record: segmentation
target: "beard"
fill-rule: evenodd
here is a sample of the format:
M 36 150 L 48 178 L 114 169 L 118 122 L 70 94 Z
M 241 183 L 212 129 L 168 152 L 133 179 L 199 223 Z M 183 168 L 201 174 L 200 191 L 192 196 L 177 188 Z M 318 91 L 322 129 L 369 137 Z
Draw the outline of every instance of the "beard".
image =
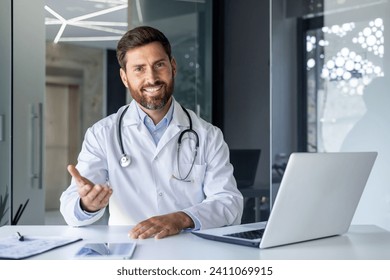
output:
M 139 104 L 143 107 L 150 110 L 158 110 L 163 108 L 168 103 L 170 99 L 173 94 L 174 86 L 174 79 L 172 76 L 172 80 L 168 83 L 161 81 L 157 81 L 153 84 L 148 84 L 144 85 L 141 89 L 134 89 L 129 82 L 128 85 L 132 98 Z M 161 86 L 162 86 L 161 91 L 158 95 L 150 96 L 143 92 L 143 87 Z

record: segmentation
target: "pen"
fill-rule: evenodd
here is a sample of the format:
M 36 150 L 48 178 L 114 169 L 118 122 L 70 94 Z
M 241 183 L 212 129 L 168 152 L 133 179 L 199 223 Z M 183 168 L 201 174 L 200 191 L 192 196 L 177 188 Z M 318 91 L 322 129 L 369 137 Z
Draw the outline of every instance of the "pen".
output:
M 12 221 L 12 225 L 16 225 L 17 223 L 18 218 L 21 210 L 22 210 L 23 205 L 21 204 L 20 204 L 18 209 L 17 210 L 17 211 L 15 215 L 15 216 Z
M 23 213 L 29 201 L 29 199 L 27 199 L 24 205 L 22 203 L 20 206 L 16 215 L 15 214 L 14 223 L 16 226 Z
M 20 232 L 16 232 L 17 236 L 19 241 L 24 241 L 24 236 L 19 233 Z

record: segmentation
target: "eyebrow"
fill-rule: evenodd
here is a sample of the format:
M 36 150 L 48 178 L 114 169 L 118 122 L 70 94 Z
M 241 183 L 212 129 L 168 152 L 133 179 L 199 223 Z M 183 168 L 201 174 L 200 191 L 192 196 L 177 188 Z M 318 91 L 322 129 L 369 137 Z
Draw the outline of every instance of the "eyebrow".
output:
M 158 63 L 163 62 L 169 61 L 169 59 L 165 58 L 161 58 L 163 59 L 159 59 L 153 62 L 152 65 L 154 65 Z M 145 63 L 141 64 L 137 64 L 129 66 L 132 68 L 143 67 L 147 64 Z

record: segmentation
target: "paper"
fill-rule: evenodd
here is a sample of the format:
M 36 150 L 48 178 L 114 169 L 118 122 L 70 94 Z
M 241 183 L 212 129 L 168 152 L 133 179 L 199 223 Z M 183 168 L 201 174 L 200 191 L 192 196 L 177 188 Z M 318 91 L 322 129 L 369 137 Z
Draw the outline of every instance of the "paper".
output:
M 50 236 L 25 236 L 24 241 L 20 241 L 16 236 L 0 239 L 0 259 L 22 259 L 30 257 L 65 245 L 73 243 L 83 239 L 72 237 Z

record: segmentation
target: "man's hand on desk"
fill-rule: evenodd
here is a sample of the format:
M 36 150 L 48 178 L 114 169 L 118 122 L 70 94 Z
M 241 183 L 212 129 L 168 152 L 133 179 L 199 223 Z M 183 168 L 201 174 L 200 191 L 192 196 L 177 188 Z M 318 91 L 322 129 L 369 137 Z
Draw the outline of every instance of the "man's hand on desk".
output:
M 177 212 L 173 213 L 152 217 L 148 219 L 137 224 L 134 228 L 129 231 L 129 237 L 136 239 L 145 239 L 154 236 L 157 240 L 168 236 L 177 234 L 181 232 L 181 230 L 188 228 L 193 228 L 194 224 L 192 220 L 188 215 L 183 212 Z
M 84 211 L 93 212 L 100 210 L 108 205 L 109 199 L 112 194 L 112 189 L 105 185 L 96 185 L 86 178 L 80 175 L 79 171 L 72 165 L 68 165 L 68 171 L 75 180 L 78 187 L 78 192 L 80 197 L 81 207 Z

